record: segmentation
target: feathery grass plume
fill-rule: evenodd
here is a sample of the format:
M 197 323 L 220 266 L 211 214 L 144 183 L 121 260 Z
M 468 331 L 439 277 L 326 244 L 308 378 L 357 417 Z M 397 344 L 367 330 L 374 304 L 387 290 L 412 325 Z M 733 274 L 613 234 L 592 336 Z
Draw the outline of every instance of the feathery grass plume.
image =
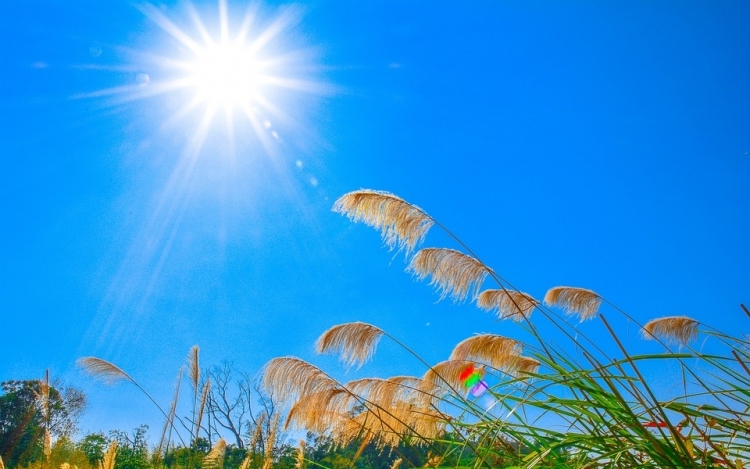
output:
M 224 439 L 220 438 L 208 454 L 204 457 L 201 465 L 202 469 L 221 469 L 223 466 L 225 454 L 226 447 L 226 443 Z
M 61 464 L 60 464 L 59 468 L 62 469 L 71 469 L 71 467 L 69 463 L 65 462 Z
M 443 455 L 436 455 L 428 458 L 428 460 L 425 465 L 424 467 L 428 467 L 437 468 L 441 463 L 443 459 Z
M 417 244 L 421 243 L 434 222 L 423 210 L 388 192 L 369 190 L 357 190 L 344 195 L 334 203 L 333 211 L 347 215 L 353 221 L 357 222 L 362 221 L 367 225 L 380 230 L 382 239 L 390 249 L 405 250 L 407 257 Z
M 359 458 L 367 445 L 372 441 L 373 437 L 373 433 L 367 433 L 362 439 L 362 441 L 357 451 L 354 455 L 351 460 L 352 468 L 356 462 Z
M 205 407 L 207 400 L 210 388 L 210 379 L 207 379 L 202 392 L 201 402 L 200 402 L 196 419 L 196 427 L 195 431 L 194 440 L 197 442 L 201 427 L 201 423 L 204 413 Z
M 394 460 L 390 468 L 391 469 L 398 469 L 398 468 L 402 462 L 402 458 L 396 458 L 398 459 Z
M 284 425 L 285 429 L 293 429 L 297 430 L 304 429 L 318 433 L 324 433 L 340 424 L 340 420 L 346 417 L 349 405 L 353 398 L 351 393 L 345 389 L 336 387 L 301 396 L 289 411 Z
M 173 425 L 176 412 L 176 408 L 179 395 L 184 368 L 181 366 L 178 373 L 178 377 L 175 386 L 175 391 L 173 399 L 170 406 L 170 410 L 165 422 L 157 449 L 156 454 L 160 455 L 165 443 L 168 439 L 166 431 L 171 430 L 171 426 Z
M 697 337 L 697 331 L 698 321 L 685 316 L 661 317 L 650 321 L 643 326 L 642 335 L 645 339 L 651 339 L 658 338 L 684 346 Z
M 480 293 L 477 299 L 477 306 L 485 310 L 489 310 L 497 309 L 497 315 L 499 319 L 504 319 L 508 318 L 519 321 L 530 316 L 533 310 L 539 303 L 536 299 L 525 293 L 516 291 L 490 289 Z
M 272 466 L 273 449 L 275 444 L 276 435 L 279 425 L 280 413 L 276 413 L 271 424 L 269 428 L 269 432 L 265 447 L 265 457 L 263 465 L 263 469 L 270 469 Z
M 345 386 L 351 393 L 359 396 L 368 401 L 373 403 L 379 407 L 388 408 L 398 401 L 408 401 L 418 389 L 422 380 L 420 378 L 407 376 L 398 376 L 386 379 L 374 378 L 365 378 L 349 382 Z
M 137 384 L 132 377 L 115 365 L 107 361 L 94 357 L 82 357 L 77 360 L 78 366 L 94 377 L 102 379 L 106 384 L 111 384 L 120 380 L 126 380 Z
M 598 310 L 602 299 L 598 294 L 590 290 L 574 287 L 561 287 L 550 288 L 544 298 L 544 304 L 551 306 L 558 306 L 564 309 L 567 315 L 578 315 L 581 321 L 585 321 L 594 317 Z
M 473 300 L 478 294 L 479 288 L 490 271 L 486 266 L 473 257 L 467 255 L 456 250 L 444 248 L 426 248 L 417 252 L 411 260 L 406 271 L 413 273 L 418 279 L 422 280 L 431 275 L 430 285 L 434 285 L 439 292 L 441 300 L 448 296 L 452 297 L 456 301 L 462 301 L 469 297 Z
M 51 436 L 50 432 L 48 428 L 45 428 L 44 433 L 43 452 L 47 458 L 49 458 L 51 454 Z
M 173 428 L 176 412 L 176 408 L 179 397 L 179 393 L 181 385 L 181 380 L 183 372 L 183 368 L 181 367 L 178 375 L 178 379 L 175 388 L 175 393 L 172 401 L 170 405 L 170 410 L 165 422 L 157 451 L 157 454 L 160 454 L 161 450 L 164 446 L 165 443 L 171 439 L 171 432 Z M 168 437 L 167 430 L 169 430 L 169 435 Z
M 5 468 L 1 455 L 0 458 L 0 469 L 5 469 Z
M 503 369 L 508 367 L 520 354 L 522 350 L 522 344 L 516 340 L 493 334 L 479 334 L 465 339 L 455 346 L 450 356 L 450 360 L 472 360 L 482 362 L 498 369 Z
M 283 402 L 319 391 L 336 387 L 337 383 L 317 367 L 296 357 L 279 357 L 271 360 L 266 364 L 261 381 L 262 386 L 271 392 L 279 401 Z
M 98 469 L 114 469 L 116 456 L 117 452 L 117 440 L 112 440 L 102 460 L 98 462 Z
M 384 332 L 375 326 L 361 322 L 353 322 L 333 326 L 322 334 L 316 342 L 316 353 L 335 353 L 340 354 L 340 359 L 348 368 L 358 363 L 358 369 L 374 355 L 378 343 Z
M 381 409 L 375 408 L 370 408 L 363 411 L 354 417 L 346 420 L 336 433 L 338 440 L 342 445 L 346 445 L 359 438 L 366 439 L 372 439 L 376 441 L 376 446 L 383 448 L 387 446 L 394 446 L 398 445 L 404 435 L 408 433 L 409 429 L 401 418 L 395 414 L 399 412 L 395 409 L 388 409 L 387 412 Z
M 199 384 L 200 378 L 200 374 L 199 359 L 200 349 L 198 345 L 194 345 L 190 350 L 188 357 L 188 364 L 189 374 L 194 391 L 197 395 Z
M 251 464 L 254 453 L 250 449 L 247 453 L 247 454 L 241 463 L 238 469 L 249 469 Z
M 505 370 L 514 375 L 532 373 L 536 373 L 541 364 L 538 360 L 530 357 L 521 356 L 517 356 L 509 363 L 509 367 Z
M 459 377 L 461 373 L 467 366 L 474 365 L 474 361 L 462 360 L 449 360 L 443 361 L 433 366 L 424 374 L 422 389 L 429 389 L 433 392 L 440 393 L 436 395 L 448 393 L 452 390 L 458 392 L 463 389 L 463 384 Z
M 261 435 L 262 430 L 264 421 L 267 416 L 265 411 L 261 413 L 256 422 L 256 426 L 249 444 L 248 447 L 248 458 L 250 458 Z M 251 459 L 247 459 L 249 465 L 250 460 Z
M 304 469 L 305 454 L 306 444 L 305 440 L 299 440 L 298 449 L 296 455 L 296 459 L 294 467 L 296 469 Z

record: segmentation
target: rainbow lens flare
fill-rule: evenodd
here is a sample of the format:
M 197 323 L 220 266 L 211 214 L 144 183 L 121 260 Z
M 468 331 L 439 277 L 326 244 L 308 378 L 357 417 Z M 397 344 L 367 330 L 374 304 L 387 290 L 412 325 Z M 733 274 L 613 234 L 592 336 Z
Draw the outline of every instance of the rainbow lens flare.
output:
M 474 397 L 478 397 L 485 392 L 488 388 L 487 384 L 481 379 L 484 374 L 484 370 L 475 368 L 473 364 L 470 364 L 462 370 L 459 375 L 459 379 L 466 388 L 470 388 L 469 393 Z

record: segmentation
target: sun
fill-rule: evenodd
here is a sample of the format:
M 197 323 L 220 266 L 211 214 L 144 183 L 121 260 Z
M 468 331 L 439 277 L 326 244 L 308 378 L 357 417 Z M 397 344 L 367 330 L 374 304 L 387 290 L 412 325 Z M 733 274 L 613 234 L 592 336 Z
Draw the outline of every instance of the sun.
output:
M 252 48 L 246 45 L 226 41 L 209 45 L 198 52 L 193 62 L 187 64 L 187 77 L 186 84 L 195 89 L 196 98 L 214 107 L 223 107 L 227 109 L 248 107 L 259 101 L 263 76 L 262 62 L 258 60 Z
M 196 127 L 187 131 L 191 138 L 186 143 L 192 153 L 199 152 L 218 115 L 224 114 L 231 144 L 238 119 L 249 122 L 257 138 L 267 151 L 272 151 L 275 143 L 280 140 L 280 126 L 299 127 L 302 121 L 296 109 L 283 108 L 279 103 L 297 103 L 301 100 L 291 100 L 285 93 L 301 93 L 311 95 L 332 94 L 333 87 L 313 76 L 317 66 L 308 46 L 301 50 L 292 47 L 303 42 L 294 28 L 301 20 L 301 9 L 293 7 L 278 9 L 275 14 L 261 18 L 259 4 L 250 4 L 244 15 L 229 14 L 227 0 L 218 0 L 218 21 L 209 13 L 199 13 L 191 3 L 182 3 L 188 14 L 170 14 L 168 9 L 147 3 L 136 6 L 149 20 L 167 34 L 166 40 L 154 47 L 158 50 L 137 52 L 142 63 L 136 66 L 144 71 L 137 74 L 136 83 L 79 95 L 79 97 L 95 97 L 112 96 L 126 101 L 148 99 L 170 94 L 184 99 L 166 118 L 165 127 L 183 121 L 193 122 Z M 185 119 L 199 113 L 198 119 Z

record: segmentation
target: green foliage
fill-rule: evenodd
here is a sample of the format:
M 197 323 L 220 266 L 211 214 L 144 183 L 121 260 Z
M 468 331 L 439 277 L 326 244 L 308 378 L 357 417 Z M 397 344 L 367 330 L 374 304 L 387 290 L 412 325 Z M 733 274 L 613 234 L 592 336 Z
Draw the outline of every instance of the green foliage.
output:
M 86 397 L 80 390 L 70 387 L 65 387 L 57 383 L 50 387 L 48 403 L 49 412 L 48 419 L 44 418 L 41 400 L 41 382 L 37 380 L 28 380 L 24 381 L 10 381 L 1 383 L 3 394 L 0 398 L 0 454 L 6 466 L 11 467 L 29 464 L 43 457 L 43 441 L 46 427 L 52 436 L 70 438 L 75 432 L 78 419 L 86 406 Z
M 37 398 L 40 388 L 38 381 L 10 381 L 1 383 L 4 395 L 0 396 L 0 455 L 7 467 L 14 467 L 20 465 L 25 465 L 38 459 L 42 456 L 44 431 L 43 426 L 43 419 Z M 59 396 L 56 391 L 54 396 Z
M 95 467 L 97 466 L 98 462 L 102 461 L 105 452 L 110 441 L 101 433 L 93 433 L 87 435 L 77 443 L 78 448 L 86 455 L 90 464 Z
M 64 464 L 68 464 L 73 469 L 96 469 L 96 465 L 91 463 L 89 459 L 89 455 L 81 449 L 80 444 L 75 443 L 66 437 L 60 437 L 52 446 L 49 458 L 40 458 L 25 465 L 16 466 L 20 469 L 55 469 L 59 468 Z
M 149 452 L 147 442 L 146 433 L 148 429 L 148 425 L 142 425 L 134 429 L 129 435 L 127 432 L 114 430 L 110 432 L 111 439 L 118 441 L 118 449 L 115 461 L 115 469 L 150 469 L 152 465 L 149 459 Z

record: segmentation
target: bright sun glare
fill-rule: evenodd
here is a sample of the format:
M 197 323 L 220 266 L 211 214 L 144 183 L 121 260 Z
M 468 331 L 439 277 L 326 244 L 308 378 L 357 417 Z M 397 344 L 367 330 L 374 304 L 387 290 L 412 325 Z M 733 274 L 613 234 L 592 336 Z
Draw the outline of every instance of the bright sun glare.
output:
M 247 106 L 258 100 L 260 91 L 259 86 L 260 76 L 262 72 L 260 64 L 249 47 L 226 42 L 222 42 L 205 48 L 196 55 L 195 61 L 188 66 L 189 81 L 195 88 L 198 98 L 213 106 L 222 106 L 226 108 Z
M 149 19 L 172 37 L 177 48 L 163 56 L 154 56 L 152 52 L 143 52 L 154 67 L 152 72 L 138 74 L 137 84 L 108 89 L 82 95 L 88 97 L 119 95 L 127 99 L 141 99 L 179 91 L 186 101 L 168 118 L 168 123 L 173 123 L 196 111 L 203 113 L 196 127 L 191 133 L 190 147 L 195 151 L 199 151 L 218 111 L 224 110 L 231 139 L 236 117 L 248 120 L 261 143 L 269 152 L 280 137 L 276 129 L 278 124 L 299 122 L 294 115 L 295 109 L 282 109 L 275 100 L 280 96 L 279 91 L 325 94 L 330 92 L 330 86 L 306 76 L 294 76 L 295 70 L 305 70 L 305 75 L 315 68 L 307 53 L 289 49 L 294 32 L 293 28 L 300 19 L 299 9 L 289 8 L 281 10 L 269 21 L 261 21 L 258 17 L 259 5 L 251 5 L 244 16 L 230 16 L 226 0 L 218 0 L 218 27 L 207 28 L 205 18 L 189 3 L 185 4 L 193 25 L 189 27 L 180 26 L 162 9 L 148 3 L 138 7 Z

